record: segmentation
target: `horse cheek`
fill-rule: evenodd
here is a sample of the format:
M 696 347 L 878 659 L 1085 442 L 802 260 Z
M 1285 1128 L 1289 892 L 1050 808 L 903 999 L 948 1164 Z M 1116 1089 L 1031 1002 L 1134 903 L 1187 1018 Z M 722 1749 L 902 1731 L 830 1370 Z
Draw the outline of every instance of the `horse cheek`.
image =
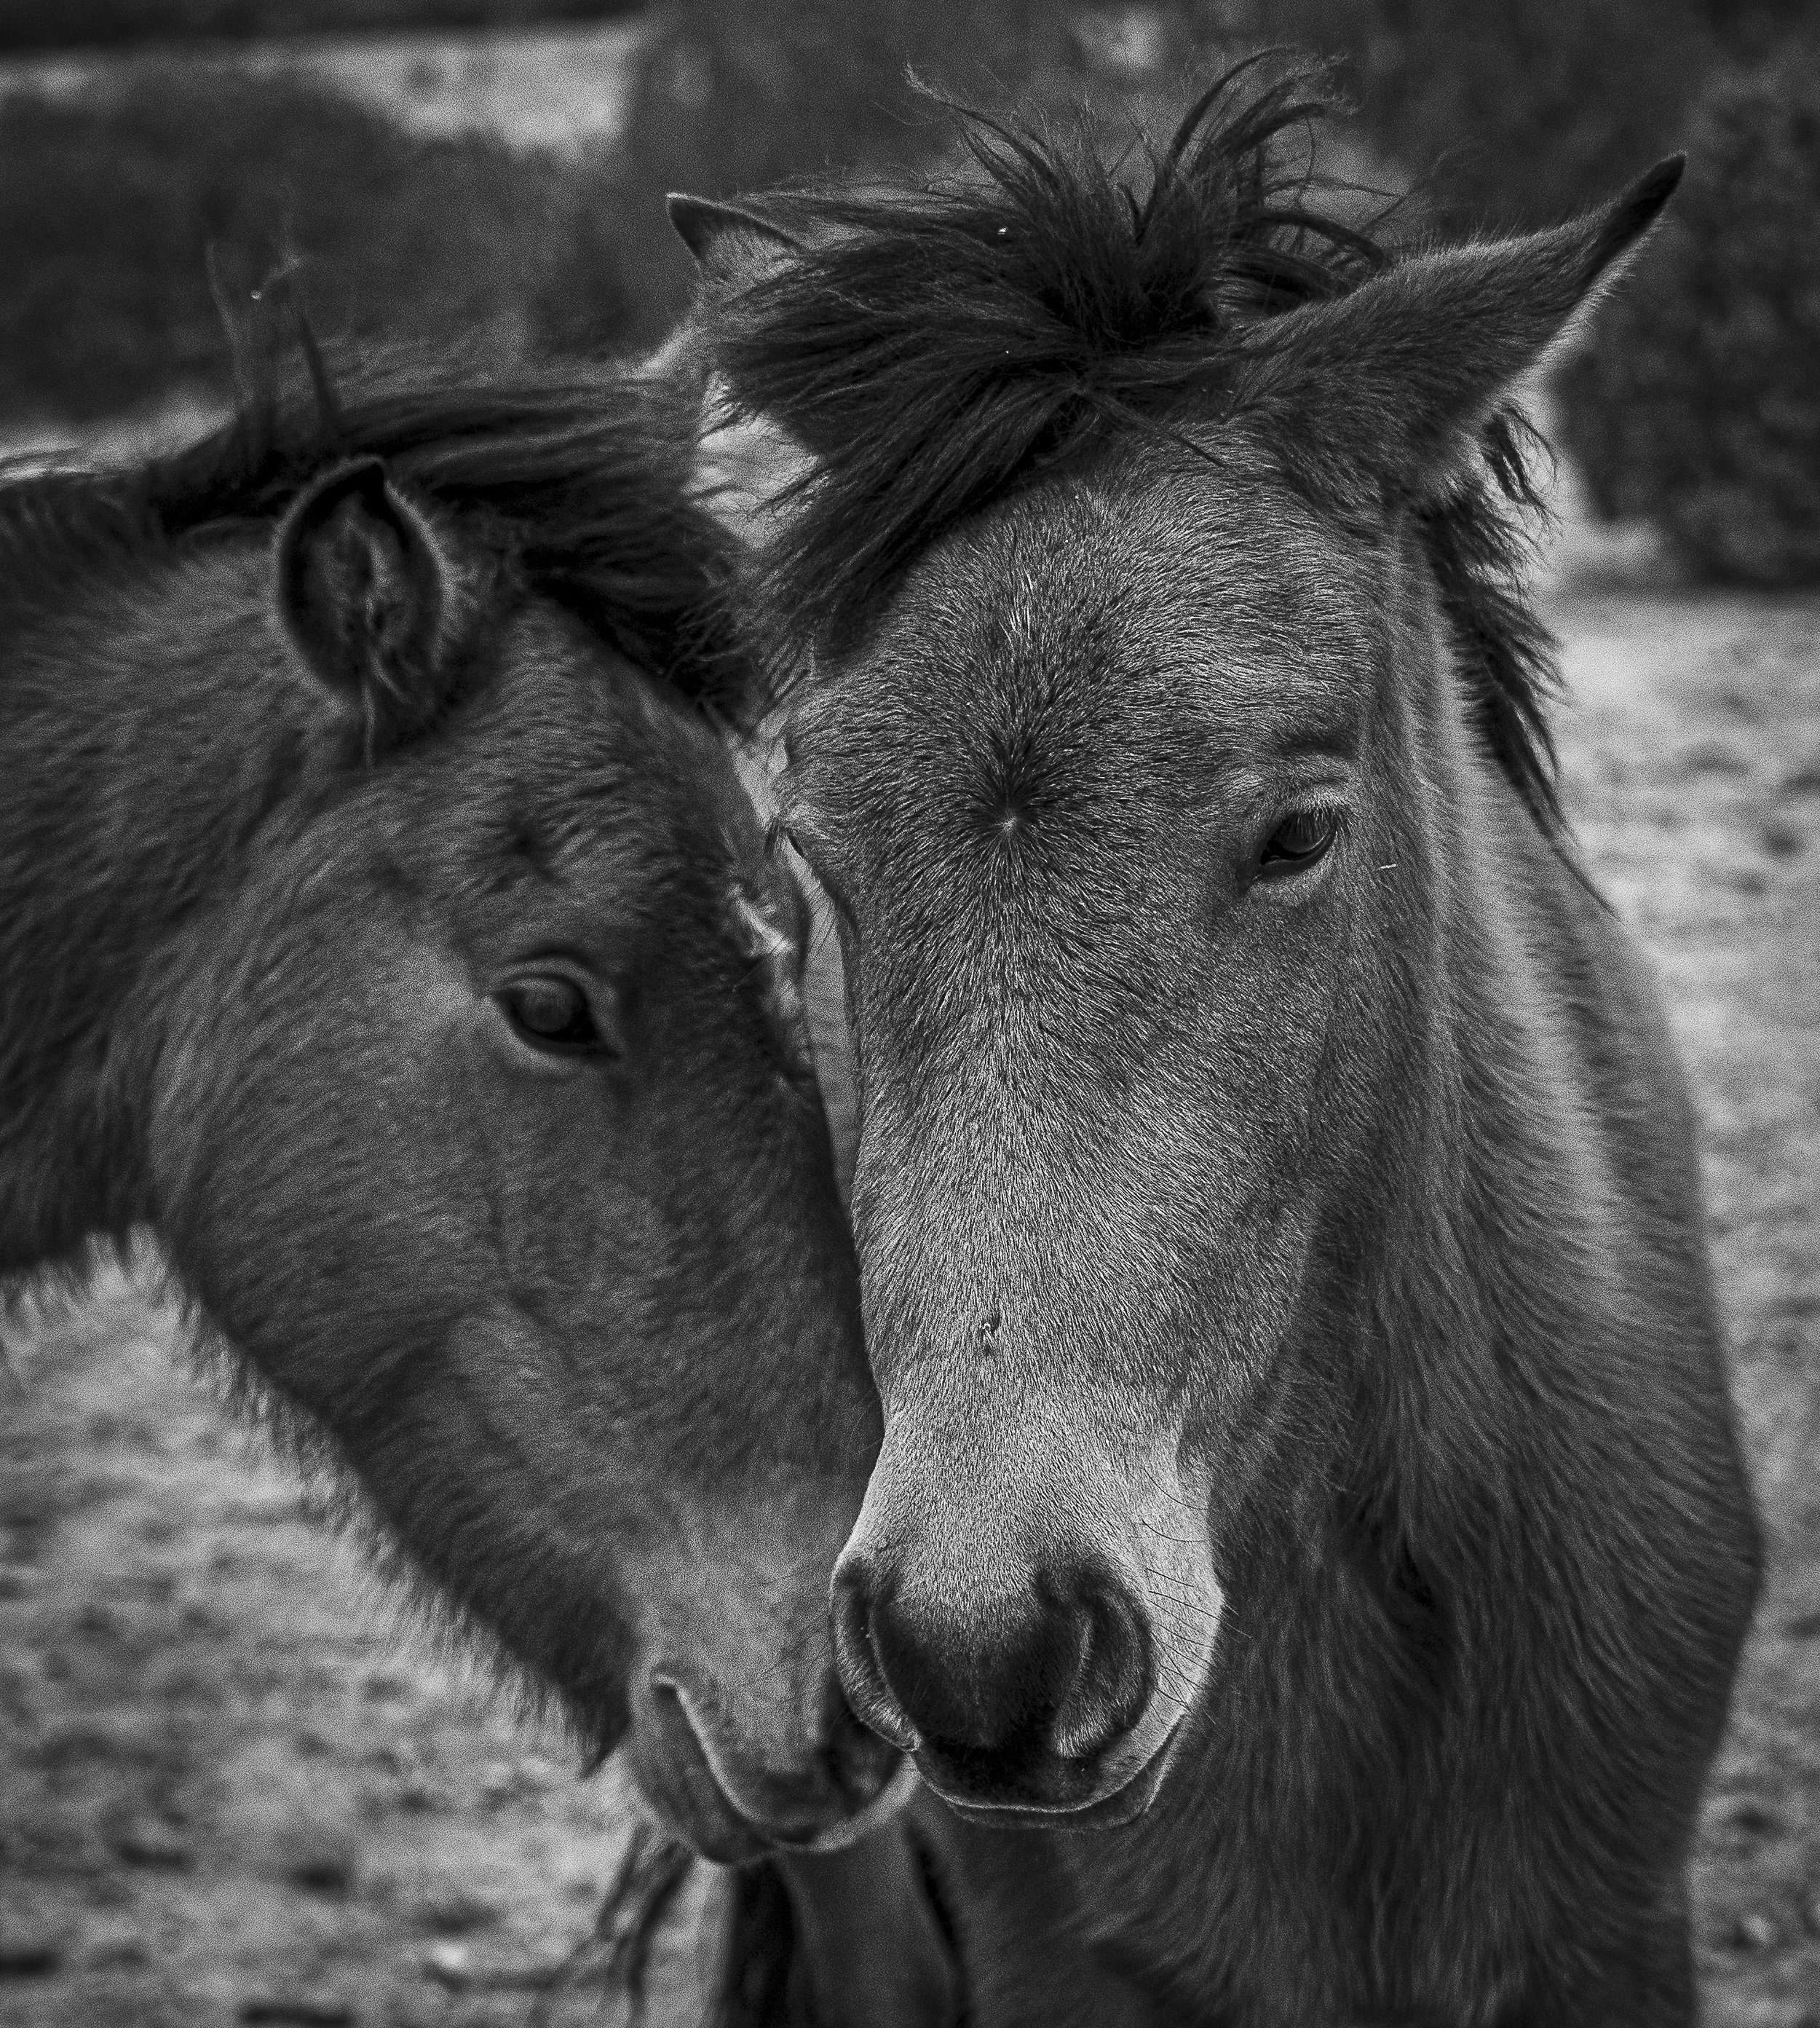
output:
M 393 929 L 375 920 L 350 935 L 345 923 L 265 915 L 253 906 L 215 942 L 230 960 L 198 969 L 174 994 L 159 1063 L 150 1133 L 154 1178 L 175 1268 L 212 1323 L 286 1399 L 357 1432 L 361 1401 L 375 1409 L 426 1347 L 432 1346 L 463 1305 L 472 1268 L 471 1193 L 462 1186 L 451 1108 L 425 1101 L 422 1066 L 439 1053 L 423 1030 L 447 1015 L 399 960 Z M 394 1026 L 398 1008 L 412 1010 L 405 1034 Z

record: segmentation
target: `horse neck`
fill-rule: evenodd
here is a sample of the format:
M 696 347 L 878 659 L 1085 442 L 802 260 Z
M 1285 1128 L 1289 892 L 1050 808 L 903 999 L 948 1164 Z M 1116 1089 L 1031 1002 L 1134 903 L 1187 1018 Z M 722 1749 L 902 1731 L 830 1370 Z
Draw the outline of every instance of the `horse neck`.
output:
M 264 543 L 219 539 L 182 560 L 123 559 L 74 572 L 60 609 L 15 620 L 0 686 L 0 1278 L 71 1260 L 92 1240 L 119 1242 L 154 1213 L 142 1158 L 142 1125 L 159 1041 L 160 970 L 180 928 L 222 888 L 246 838 L 301 756 L 300 726 L 279 700 L 299 686 L 279 677 L 280 644 L 263 626 Z

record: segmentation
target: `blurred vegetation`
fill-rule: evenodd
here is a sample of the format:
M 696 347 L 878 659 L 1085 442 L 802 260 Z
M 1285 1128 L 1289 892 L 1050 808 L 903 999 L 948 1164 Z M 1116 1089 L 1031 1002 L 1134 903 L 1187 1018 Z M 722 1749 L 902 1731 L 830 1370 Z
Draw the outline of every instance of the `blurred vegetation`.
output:
M 1724 156 L 1724 187 L 1708 243 L 1695 237 L 1703 175 L 1697 168 L 1661 253 L 1614 314 L 1570 402 L 1570 426 L 1603 504 L 1632 511 L 1652 489 L 1689 486 L 1690 467 L 1629 446 L 1667 439 L 1670 381 L 1703 401 L 1745 369 L 1747 324 L 1814 344 L 1800 289 L 1811 287 L 1816 194 L 1792 100 L 1777 100 L 1774 157 L 1751 154 L 1752 113 L 1724 113 L 1726 86 L 1696 115 L 1689 100 L 1707 81 L 1756 63 L 1815 16 L 1817 0 L 657 0 L 642 13 L 626 130 L 616 146 L 564 155 L 522 154 L 484 138 L 424 142 L 323 84 L 139 61 L 52 98 L 16 87 L 0 103 L 0 255 L 12 286 L 0 308 L 0 420 L 83 420 L 155 399 L 187 383 L 225 391 L 228 359 L 204 263 L 208 247 L 235 273 L 280 240 L 302 260 L 304 292 L 324 336 L 361 346 L 383 335 L 496 356 L 643 346 L 660 339 L 686 300 L 691 273 L 662 210 L 668 189 L 725 195 L 830 168 L 923 169 L 952 145 L 946 118 L 912 86 L 907 68 L 972 105 L 1055 106 L 1084 97 L 1106 121 L 1166 120 L 1219 67 L 1260 46 L 1290 43 L 1333 58 L 1356 105 L 1352 164 L 1377 180 L 1415 179 L 1419 215 L 1453 227 L 1545 222 L 1607 194 L 1681 142 Z M 0 0 L 0 48 L 21 40 L 503 24 L 623 16 L 614 0 L 70 0 L 57 9 Z M 1741 397 L 1726 410 L 1726 457 L 1776 460 L 1792 396 L 1785 378 L 1752 424 Z M 1747 313 L 1696 316 L 1700 261 L 1722 260 Z M 1655 337 L 1655 347 L 1627 378 L 1618 351 Z M 1726 239 L 1719 216 L 1736 204 L 1755 222 Z M 1647 309 L 1675 269 L 1678 307 Z M 1671 370 L 1664 349 L 1686 345 L 1690 362 Z
M 202 38 L 284 37 L 310 35 L 505 28 L 616 17 L 635 9 L 641 0 L 0 0 L 0 51 L 40 51 Z
M 612 218 L 598 220 L 590 260 L 593 324 L 648 340 L 660 334 L 686 299 L 688 265 L 665 231 L 659 200 L 668 188 L 722 196 L 833 165 L 917 168 L 945 145 L 945 126 L 906 83 L 905 65 L 975 105 L 1085 96 L 1109 116 L 1134 107 L 1163 118 L 1185 102 L 1184 84 L 1258 48 L 1289 43 L 1331 59 L 1358 109 L 1355 139 L 1376 164 L 1394 164 L 1419 184 L 1426 215 L 1451 228 L 1550 221 L 1618 187 L 1677 143 L 1689 91 L 1722 54 L 1727 35 L 1771 34 L 1781 13 L 1814 0 L 1768 0 L 1742 12 L 1724 0 L 1156 0 L 1151 6 L 1056 6 L 1027 0 L 670 0 L 653 9 Z
M 0 302 L 0 415 L 89 420 L 187 384 L 226 390 L 228 349 L 209 281 L 209 249 L 227 273 L 246 280 L 281 254 L 304 257 L 306 299 L 324 338 L 357 346 L 383 335 L 505 358 L 524 352 L 563 284 L 575 193 L 563 166 L 483 140 L 411 140 L 382 114 L 332 92 L 288 81 L 229 77 L 176 67 L 135 72 L 127 90 L 68 102 L 17 97 L 0 108 L 0 249 L 11 286 Z
M 911 73 L 972 105 L 1139 93 L 1156 78 L 1177 74 L 1200 40 L 1190 9 L 1133 9 L 1127 22 L 1037 0 L 671 0 L 653 11 L 618 165 L 618 201 L 596 220 L 588 265 L 594 297 L 584 313 L 591 329 L 621 331 L 638 342 L 659 338 L 686 301 L 692 269 L 665 220 L 661 198 L 671 190 L 722 197 L 834 167 L 876 170 L 918 168 L 953 146 L 948 117 L 916 89 Z
M 1689 85 L 1711 54 L 1714 34 L 1699 0 L 1256 0 L 1244 10 L 1251 33 L 1290 39 L 1341 57 L 1365 129 L 1423 186 L 1441 221 L 1452 228 L 1550 223 L 1626 183 L 1674 146 Z
M 1591 340 L 1559 379 L 1563 435 L 1601 512 L 1652 519 L 1692 573 L 1712 580 L 1769 586 L 1820 583 L 1820 36 L 1792 43 L 1761 67 L 1718 76 L 1702 96 L 1689 126 L 1690 173 L 1655 242 L 1598 318 Z

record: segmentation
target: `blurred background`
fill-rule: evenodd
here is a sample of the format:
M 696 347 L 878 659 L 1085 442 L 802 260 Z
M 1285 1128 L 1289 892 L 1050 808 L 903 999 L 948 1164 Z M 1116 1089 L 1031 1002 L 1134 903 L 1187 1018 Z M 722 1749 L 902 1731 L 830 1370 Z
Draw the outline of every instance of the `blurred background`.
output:
M 1549 222 L 1604 194 L 1676 145 L 1693 150 L 1693 174 L 1644 268 L 1559 390 L 1559 424 L 1599 513 L 1656 522 L 1683 565 L 1712 579 L 1788 584 L 1820 575 L 1820 40 L 1814 0 L 1160 0 L 1157 5 L 1073 6 L 1063 0 L 675 0 L 642 6 L 574 0 L 0 0 L 0 430 L 17 443 L 142 412 L 219 403 L 228 370 L 203 254 L 281 239 L 301 257 L 312 310 L 326 335 L 355 341 L 381 333 L 506 357 L 649 346 L 686 300 L 689 268 L 660 206 L 669 188 L 720 195 L 827 166 L 922 166 L 940 154 L 947 129 L 907 81 L 909 68 L 978 105 L 1089 100 L 1112 128 L 1174 110 L 1189 82 L 1262 45 L 1292 43 L 1334 58 L 1355 105 L 1350 161 L 1382 187 L 1416 187 L 1413 216 L 1445 228 Z
M 288 247 L 318 329 L 338 346 L 407 340 L 449 361 L 596 355 L 653 345 L 686 300 L 690 267 L 663 216 L 666 190 L 728 194 L 822 168 L 933 164 L 948 137 L 908 69 L 978 105 L 1090 103 L 1112 135 L 1167 117 L 1221 66 L 1262 46 L 1289 43 L 1333 57 L 1356 111 L 1341 135 L 1342 167 L 1410 198 L 1420 229 L 1544 224 L 1605 194 L 1674 146 L 1690 150 L 1689 176 L 1663 231 L 1536 400 L 1564 455 L 1537 575 L 1569 682 L 1559 723 L 1568 806 L 1597 878 L 1657 959 L 1702 1116 L 1716 1268 L 1734 1347 L 1737 1394 L 1773 1544 L 1770 1582 L 1694 1856 L 1700 1960 L 1715 2028 L 1820 2028 L 1820 0 L 1168 0 L 1130 6 L 972 0 L 0 0 L 0 445 L 127 456 L 204 427 L 229 402 L 229 362 L 207 271 Z M 630 1820 L 612 1781 L 580 1784 L 561 1737 L 488 1703 L 459 1666 L 408 1632 L 286 1466 L 264 1456 L 187 1376 L 169 1314 L 124 1275 L 80 1311 L 10 1329 L 0 1361 L 0 2022 L 32 2028 L 287 2022 L 413 2027 L 616 2019 L 586 1946 Z M 682 1897 L 651 2019 L 691 2020 L 695 1884 Z

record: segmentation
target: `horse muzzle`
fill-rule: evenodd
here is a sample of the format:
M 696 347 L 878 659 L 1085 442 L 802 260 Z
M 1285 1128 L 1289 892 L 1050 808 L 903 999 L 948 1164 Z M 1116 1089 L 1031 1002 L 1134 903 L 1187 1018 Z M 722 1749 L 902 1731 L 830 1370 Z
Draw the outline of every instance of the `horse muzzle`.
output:
M 634 1722 L 629 1752 L 632 1771 L 646 1800 L 671 1830 L 704 1857 L 725 1864 L 742 1863 L 778 1850 L 824 1852 L 838 1849 L 861 1837 L 900 1808 L 916 1786 L 916 1770 L 895 1749 L 857 1722 L 830 1681 L 816 1726 L 804 1737 L 759 1746 L 731 1718 L 712 1687 L 654 1669 L 634 1696 Z
M 1168 1763 L 1170 1746 L 1208 1677 L 1223 1598 L 1211 1567 L 1203 1497 L 1184 1482 L 1169 1438 L 1153 1454 L 1097 1455 L 1079 1440 L 1040 1441 L 1025 1416 L 1013 1456 L 902 1419 L 890 1425 L 858 1523 L 834 1569 L 832 1617 L 835 1662 L 853 1712 L 913 1760 L 928 1786 L 956 1808 L 999 1822 L 1118 1823 L 1149 1808 Z
M 1145 1605 L 1113 1571 L 1090 1561 L 1030 1573 L 1023 1586 L 979 1597 L 911 1595 L 889 1565 L 849 1550 L 837 1571 L 834 1598 L 836 1656 L 852 1706 L 886 1740 L 910 1755 L 928 1785 L 957 1808 L 992 1815 L 1078 1819 L 1117 1805 L 1140 1811 L 1154 1792 L 1142 1778 L 1162 1757 L 1181 1712 L 1157 1694 L 1157 1676 Z

